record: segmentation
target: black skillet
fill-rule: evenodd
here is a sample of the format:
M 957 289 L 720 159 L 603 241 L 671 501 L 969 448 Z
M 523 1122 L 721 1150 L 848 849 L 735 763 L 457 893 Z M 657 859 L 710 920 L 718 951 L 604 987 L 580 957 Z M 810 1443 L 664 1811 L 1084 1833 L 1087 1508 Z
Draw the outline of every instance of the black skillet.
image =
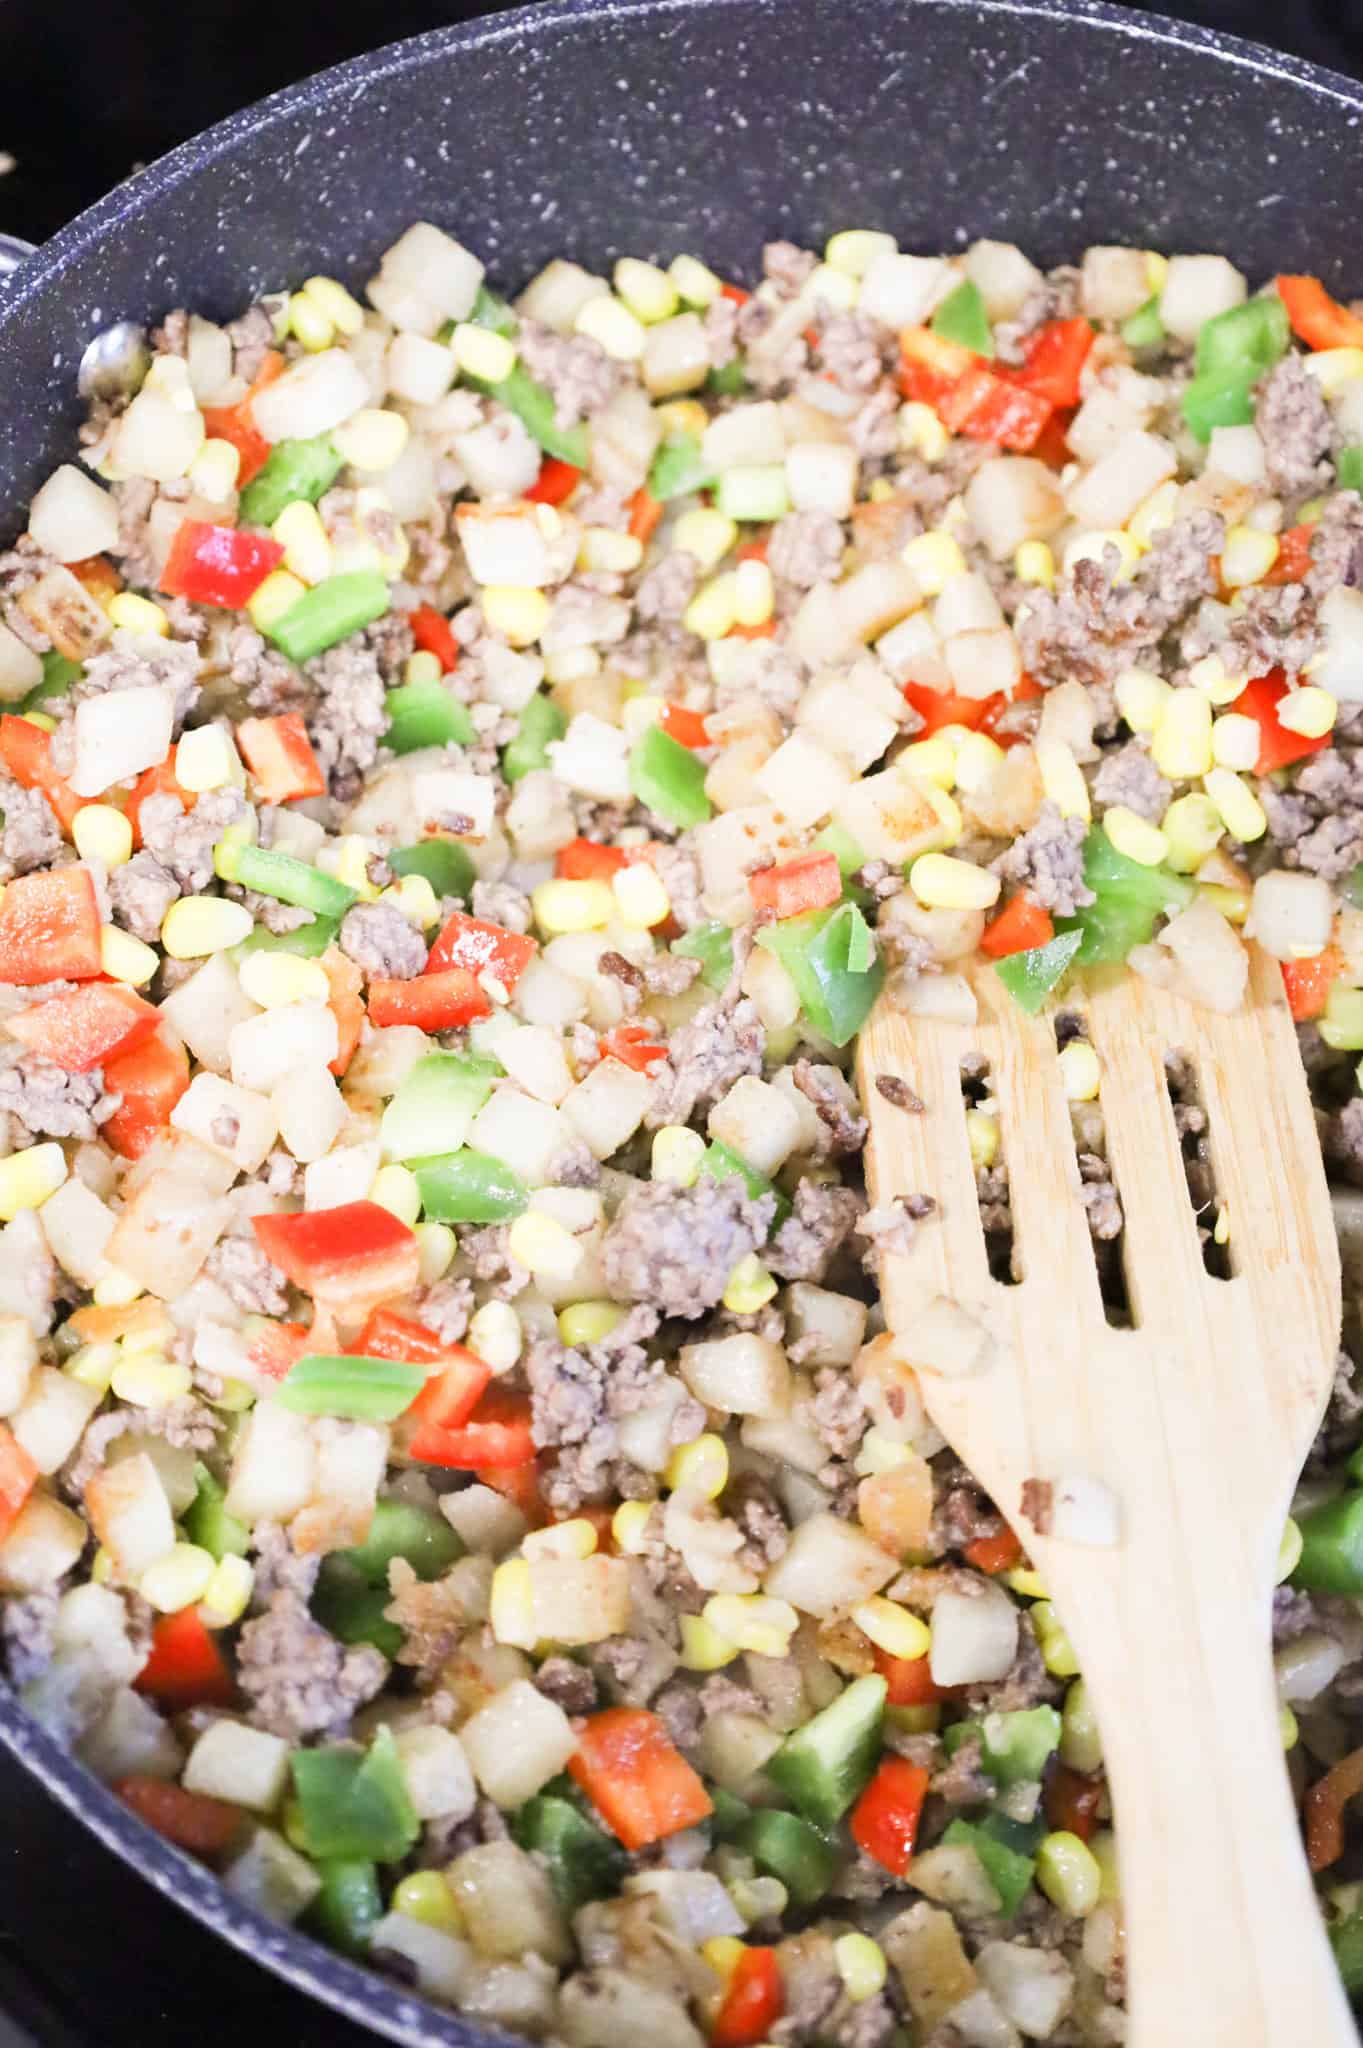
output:
M 121 186 L 0 283 L 0 536 L 22 529 L 28 494 L 73 444 L 75 368 L 91 335 L 117 317 L 146 321 L 179 304 L 227 317 L 261 290 L 319 268 L 362 283 L 380 251 L 418 216 L 449 226 L 486 258 L 495 281 L 513 287 L 555 253 L 600 265 L 621 251 L 661 257 L 692 249 L 735 278 L 751 272 L 761 241 L 779 233 L 816 246 L 831 229 L 852 224 L 891 228 L 907 248 L 940 249 L 984 235 L 1017 241 L 1044 264 L 1072 258 L 1095 240 L 1228 253 L 1255 278 L 1283 268 L 1321 273 L 1332 287 L 1356 293 L 1363 282 L 1358 185 L 1363 89 L 1340 77 L 1215 34 L 1074 0 L 566 0 L 423 36 L 325 73 L 219 125 Z M 24 1716 L 0 1684 L 0 1744 L 100 1839 L 167 1897 L 303 1990 L 394 2041 L 468 2048 L 494 2038 L 229 1901 L 211 1876 L 150 1833 Z

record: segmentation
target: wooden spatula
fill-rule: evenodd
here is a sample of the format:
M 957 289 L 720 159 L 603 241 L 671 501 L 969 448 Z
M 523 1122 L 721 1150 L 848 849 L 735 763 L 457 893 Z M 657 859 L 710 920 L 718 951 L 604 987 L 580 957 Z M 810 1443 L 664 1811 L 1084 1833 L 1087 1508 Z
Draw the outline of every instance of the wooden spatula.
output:
M 916 1364 L 931 1418 L 1017 1530 L 1069 1632 L 1096 1707 L 1114 1800 L 1129 1960 L 1130 2048 L 1354 2048 L 1357 2039 L 1312 1893 L 1288 1786 L 1268 1649 L 1275 1562 L 1295 1480 L 1331 1388 L 1341 1313 L 1340 1271 L 1327 1188 L 1306 1085 L 1276 962 L 1256 956 L 1243 1011 L 1216 1016 L 1127 975 L 1099 991 L 1070 997 L 1100 1058 L 1109 1161 L 1126 1216 L 1122 1252 L 1132 1328 L 1111 1325 L 1100 1295 L 1051 1014 L 1027 1017 L 986 964 L 971 971 L 979 1018 L 973 1025 L 903 1015 L 883 1000 L 861 1036 L 857 1069 L 871 1132 L 866 1169 L 873 1201 L 926 1192 L 940 1205 L 907 1252 L 883 1260 L 886 1317 Z M 979 1215 L 961 1085 L 961 1060 L 972 1053 L 987 1059 L 1008 1171 L 1019 1282 L 992 1278 Z M 1190 1058 L 1205 1112 L 1232 1277 L 1214 1278 L 1204 1266 L 1162 1061 L 1172 1051 Z M 908 1084 L 924 1108 L 901 1108 L 876 1086 L 885 1074 Z

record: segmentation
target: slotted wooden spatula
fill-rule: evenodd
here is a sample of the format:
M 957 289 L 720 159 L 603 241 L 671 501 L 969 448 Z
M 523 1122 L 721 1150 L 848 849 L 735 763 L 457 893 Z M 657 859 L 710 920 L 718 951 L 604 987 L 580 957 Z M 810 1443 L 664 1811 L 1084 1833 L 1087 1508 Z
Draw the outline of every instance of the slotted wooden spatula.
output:
M 1206 1012 L 1130 976 L 1063 1004 L 1083 1015 L 1099 1060 L 1110 1165 L 1125 1212 L 1123 1259 L 1133 1328 L 1110 1326 L 1100 1297 L 1051 1015 L 1025 1016 L 987 964 L 972 970 L 979 1020 L 971 1025 L 903 1015 L 883 1000 L 861 1036 L 857 1068 L 871 1131 L 866 1168 L 873 1201 L 926 1192 L 940 1204 L 907 1253 L 883 1260 L 886 1317 L 916 1364 L 931 1418 L 1017 1530 L 1069 1632 L 1096 1707 L 1114 1802 L 1129 1956 L 1130 2048 L 1354 2048 L 1357 2040 L 1312 1893 L 1286 1777 L 1269 1651 L 1275 1562 L 1294 1484 L 1331 1389 L 1341 1313 L 1340 1271 L 1327 1189 L 1306 1085 L 1275 961 L 1255 956 L 1244 1009 L 1230 1017 Z M 991 1278 L 975 1191 L 961 1084 L 961 1060 L 974 1052 L 988 1060 L 1010 1182 L 1018 1284 Z M 1190 1058 L 1208 1120 L 1213 1170 L 1229 1229 L 1230 1278 L 1213 1278 L 1203 1263 L 1162 1061 L 1168 1051 Z M 886 1074 L 905 1082 L 924 1103 L 920 1114 L 889 1101 L 875 1083 Z

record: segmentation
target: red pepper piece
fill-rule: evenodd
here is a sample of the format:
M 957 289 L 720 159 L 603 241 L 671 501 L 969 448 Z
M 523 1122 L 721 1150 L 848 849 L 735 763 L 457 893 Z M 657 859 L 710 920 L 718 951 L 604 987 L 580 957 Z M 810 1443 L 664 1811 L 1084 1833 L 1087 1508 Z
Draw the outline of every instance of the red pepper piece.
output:
M 288 712 L 271 717 L 242 720 L 236 731 L 237 743 L 252 776 L 258 800 L 275 804 L 322 795 L 326 792 L 326 782 L 300 713 Z
M 1303 581 L 1311 565 L 1311 543 L 1316 531 L 1316 523 L 1300 523 L 1288 529 L 1279 536 L 1278 554 L 1270 571 L 1261 579 L 1263 583 L 1274 586 Z
M 141 1157 L 168 1123 L 171 1112 L 190 1084 L 188 1059 L 182 1047 L 172 1045 L 156 1032 L 143 1043 L 105 1064 L 105 1087 L 121 1096 L 120 1106 L 101 1127 L 101 1136 L 123 1156 L 132 1159 Z
M 1253 718 L 1260 730 L 1260 751 L 1254 768 L 1257 774 L 1266 775 L 1322 750 L 1331 744 L 1332 734 L 1310 737 L 1294 732 L 1280 723 L 1276 709 L 1288 692 L 1287 678 L 1281 669 L 1273 669 L 1263 676 L 1252 679 L 1229 707 L 1230 711 Z
M 38 1477 L 38 1470 L 34 1461 L 7 1426 L 0 1424 L 0 1544 L 8 1537 L 28 1500 Z
M 366 1199 L 329 1209 L 288 1214 L 258 1214 L 251 1220 L 262 1250 L 302 1291 L 333 1304 L 375 1304 L 411 1290 L 418 1278 L 418 1245 L 412 1230 L 380 1205 Z
M 430 952 L 425 973 L 431 975 L 460 967 L 475 976 L 488 971 L 511 993 L 538 949 L 536 940 L 491 922 L 456 911 L 443 927 Z
M 536 481 L 525 494 L 528 500 L 557 507 L 565 503 L 577 488 L 584 473 L 581 469 L 559 458 L 546 457 L 543 461 Z
M 429 1033 L 456 1029 L 491 1013 L 492 1002 L 479 985 L 473 973 L 459 966 L 439 972 L 428 971 L 412 980 L 372 979 L 368 989 L 368 1013 L 371 1023 L 380 1027 L 400 1024 L 413 1025 Z
M 170 1712 L 179 1712 L 198 1705 L 228 1706 L 235 1696 L 232 1676 L 215 1636 L 208 1630 L 194 1607 L 188 1607 L 161 1617 L 154 1623 L 150 1656 L 134 1682 L 135 1689 L 154 1698 Z
M 646 1029 L 637 1025 L 622 1025 L 599 1038 L 598 1045 L 602 1059 L 613 1058 L 635 1071 L 646 1072 L 650 1066 L 667 1058 L 667 1047 L 651 1040 Z
M 209 438 L 228 440 L 237 449 L 240 458 L 237 487 L 242 490 L 262 468 L 272 452 L 272 446 L 259 432 L 255 425 L 252 409 L 253 399 L 281 375 L 285 367 L 285 358 L 278 352 L 270 349 L 264 357 L 255 379 L 245 396 L 234 406 L 204 409 L 205 430 Z
M 338 1077 L 344 1075 L 358 1044 L 366 1013 L 362 999 L 363 975 L 359 967 L 332 945 L 321 958 L 329 983 L 328 1006 L 336 1020 L 338 1037 L 338 1051 L 335 1059 L 329 1063 L 329 1070 Z
M 963 1554 L 970 1564 L 984 1573 L 995 1575 L 1014 1569 L 1023 1559 L 1022 1546 L 1012 1529 L 1006 1527 L 996 1535 L 979 1537 L 965 1547 Z M 1049 913 L 1042 913 L 1050 924 Z
M 574 1724 L 580 1741 L 567 1767 L 625 1847 L 635 1850 L 697 1824 L 712 1812 L 712 1803 L 699 1776 L 676 1748 L 658 1716 L 641 1709 L 616 1706 Z
M 896 1706 L 918 1706 L 936 1704 L 951 1696 L 949 1692 L 938 1687 L 931 1677 L 930 1660 L 927 1655 L 913 1660 L 895 1657 L 877 1647 L 874 1651 L 876 1671 L 888 1681 L 887 1705 Z
M 1049 912 L 1022 892 L 1013 897 L 1005 907 L 987 926 L 980 940 L 980 950 L 990 958 L 998 959 L 1047 944 L 1054 936 L 1054 924 Z
M 842 896 L 842 878 L 837 858 L 832 852 L 809 852 L 749 876 L 749 888 L 753 902 L 759 909 L 770 908 L 780 920 L 836 904 Z
M 905 1877 L 911 1864 L 918 1826 L 930 1779 L 928 1770 L 898 1757 L 885 1757 L 853 1809 L 849 1823 L 851 1835 L 860 1848 L 896 1876 Z
M 141 1775 L 132 1775 L 113 1780 L 111 1789 L 148 1827 L 187 1852 L 207 1859 L 218 1855 L 230 1846 L 243 1826 L 245 1818 L 242 1808 L 201 1794 L 191 1793 L 172 1781 Z
M 143 771 L 134 783 L 124 807 L 125 813 L 132 827 L 135 847 L 142 847 L 141 811 L 143 805 L 151 796 L 168 795 L 174 796 L 183 810 L 189 810 L 195 799 L 193 794 L 183 789 L 176 779 L 171 758 Z
M 710 744 L 708 729 L 703 715 L 678 703 L 669 703 L 664 706 L 660 721 L 663 730 L 678 743 L 689 748 L 699 748 Z
M 1057 1763 L 1048 1776 L 1044 1796 L 1046 1818 L 1052 1830 L 1072 1833 L 1085 1843 L 1090 1839 L 1096 1827 L 1104 1788 L 1103 1777 L 1088 1777 Z
M 630 862 L 630 852 L 624 849 L 579 838 L 559 849 L 555 861 L 556 876 L 563 879 L 607 881 Z
M 1054 411 L 1050 401 L 1001 377 L 981 365 L 975 365 L 944 393 L 936 409 L 949 430 L 973 439 L 995 443 L 1010 450 L 1025 452 L 1033 448 Z
M 177 530 L 158 587 L 163 593 L 215 608 L 236 609 L 244 607 L 266 577 L 284 560 L 283 544 L 261 533 L 186 519 Z
M 1085 318 L 1050 320 L 1037 329 L 1030 341 L 1022 364 L 1013 374 L 1012 381 L 1056 407 L 1069 408 L 1077 406 L 1080 400 L 1080 376 L 1095 339 L 1095 330 Z
M 1363 319 L 1352 313 L 1332 297 L 1316 277 L 1302 275 L 1279 275 L 1274 282 L 1284 304 L 1294 333 L 1313 350 L 1363 346 Z
M 946 725 L 961 725 L 973 729 L 980 727 L 992 706 L 1002 711 L 1009 701 L 1003 692 L 981 698 L 963 696 L 949 690 L 939 690 L 923 684 L 910 682 L 903 686 L 903 696 L 925 721 L 914 737 L 920 739 L 927 738 Z
M 784 2009 L 783 1990 L 776 1950 L 768 1947 L 748 1947 L 737 1962 L 711 2030 L 712 2048 L 751 2048 L 765 2040 Z
M 69 1073 L 82 1073 L 130 1051 L 150 1037 L 159 1022 L 159 1011 L 127 987 L 116 983 L 93 982 L 56 996 L 8 1019 L 6 1028 L 10 1034 Z
M 309 1328 L 301 1323 L 287 1322 L 270 1322 L 257 1331 L 247 1350 L 247 1362 L 266 1379 L 277 1382 L 283 1380 L 296 1362 L 310 1350 L 313 1340 Z
M 42 792 L 64 829 L 68 833 L 74 815 L 89 799 L 78 796 L 57 772 L 51 761 L 51 734 L 18 714 L 0 715 L 0 758 L 6 771 L 25 788 Z
M 32 986 L 55 980 L 89 980 L 101 973 L 100 922 L 92 878 L 84 866 L 72 865 L 60 869 L 16 877 L 0 898 L 0 980 L 20 986 Z
M 453 671 L 457 667 L 460 649 L 447 618 L 432 606 L 424 605 L 407 614 L 417 648 L 435 655 L 444 673 Z
M 1283 961 L 1279 964 L 1292 1018 L 1299 1022 L 1309 1021 L 1320 1015 L 1324 1009 L 1330 988 L 1341 968 L 1341 957 L 1337 947 L 1329 944 L 1321 953 L 1304 959 Z
M 638 539 L 646 546 L 661 521 L 663 514 L 663 505 L 652 497 L 645 487 L 640 487 L 630 500 L 630 517 L 627 530 L 631 536 Z
M 529 1400 L 495 1385 L 483 1392 L 471 1414 L 457 1426 L 425 1422 L 412 1436 L 408 1451 L 415 1460 L 451 1469 L 483 1471 L 512 1469 L 533 1463 L 535 1453 Z

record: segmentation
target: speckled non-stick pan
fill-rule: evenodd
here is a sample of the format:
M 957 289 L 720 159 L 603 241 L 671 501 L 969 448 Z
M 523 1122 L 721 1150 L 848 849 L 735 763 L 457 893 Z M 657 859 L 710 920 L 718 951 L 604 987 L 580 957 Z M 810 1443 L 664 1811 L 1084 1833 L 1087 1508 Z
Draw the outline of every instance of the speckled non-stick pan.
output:
M 329 71 L 233 118 L 131 179 L 0 283 L 0 538 L 22 529 L 28 494 L 72 445 L 75 368 L 91 335 L 117 318 L 149 320 L 180 304 L 229 317 L 261 289 L 318 268 L 362 282 L 382 249 L 416 217 L 446 225 L 485 257 L 496 282 L 514 286 L 555 253 L 600 265 L 621 251 L 662 258 L 693 249 L 737 277 L 750 272 L 762 240 L 779 233 L 816 246 L 832 228 L 855 224 L 892 229 L 907 248 L 937 249 L 984 235 L 1018 241 L 1045 264 L 1071 258 L 1095 240 L 1227 252 L 1254 277 L 1283 268 L 1319 272 L 1335 287 L 1359 290 L 1358 182 L 1363 91 L 1350 81 L 1221 36 L 1074 0 L 563 0 L 431 34 Z M 212 1877 L 148 1831 L 32 1724 L 0 1684 L 0 1743 L 138 1873 L 241 1949 L 356 2021 L 397 2042 L 471 2048 L 492 2038 L 227 1899 Z

